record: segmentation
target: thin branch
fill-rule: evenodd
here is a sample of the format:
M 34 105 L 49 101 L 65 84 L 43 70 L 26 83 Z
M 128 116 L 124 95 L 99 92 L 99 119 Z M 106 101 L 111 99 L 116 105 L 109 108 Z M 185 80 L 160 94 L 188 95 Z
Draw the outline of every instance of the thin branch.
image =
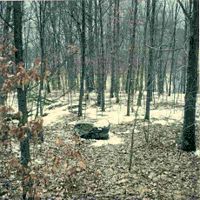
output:
M 160 49 L 160 47 L 153 47 L 149 45 L 146 45 L 147 47 L 152 49 L 155 50 L 159 51 L 157 50 L 162 51 L 176 51 L 184 49 L 183 48 L 169 49 Z
M 191 19 L 190 16 L 186 10 L 184 6 L 180 0 L 177 0 L 179 4 L 182 9 L 182 10 L 186 17 L 190 20 Z
M 0 17 L 6 24 L 8 26 L 12 29 L 13 29 L 13 25 L 12 27 L 4 18 L 0 13 Z

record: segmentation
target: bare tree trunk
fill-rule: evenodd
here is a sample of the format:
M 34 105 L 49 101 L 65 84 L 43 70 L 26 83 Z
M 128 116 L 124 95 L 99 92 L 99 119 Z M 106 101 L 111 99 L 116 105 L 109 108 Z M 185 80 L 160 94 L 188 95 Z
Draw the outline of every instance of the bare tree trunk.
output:
M 145 118 L 146 120 L 150 120 L 150 103 L 152 94 L 153 86 L 153 80 L 154 82 L 153 74 L 154 70 L 153 61 L 153 56 L 154 38 L 154 32 L 155 26 L 154 28 L 155 20 L 155 16 L 156 0 L 152 0 L 152 9 L 150 25 L 150 40 L 149 57 L 148 73 L 147 88 L 146 105 L 146 109 Z
M 146 5 L 146 16 L 144 28 L 143 42 L 142 53 L 143 51 L 142 56 L 141 64 L 140 81 L 139 92 L 137 104 L 139 106 L 141 106 L 141 103 L 143 91 L 144 74 L 144 70 L 146 67 L 144 66 L 148 63 L 145 62 L 147 61 L 146 56 L 147 52 L 146 54 L 146 48 L 147 34 L 147 30 L 149 18 L 150 12 L 150 0 L 147 0 Z
M 138 0 L 135 0 L 135 2 L 132 0 L 132 12 L 134 9 L 134 19 L 131 16 L 131 22 L 133 20 L 133 24 L 131 32 L 130 50 L 129 53 L 129 63 L 128 72 L 129 76 L 127 82 L 128 80 L 128 92 L 127 109 L 127 116 L 130 116 L 130 111 L 131 95 L 131 90 L 133 86 L 133 79 L 134 79 L 133 75 L 134 71 L 133 72 L 133 67 L 135 64 L 134 62 L 136 61 L 135 56 L 135 42 L 136 28 L 137 16 L 138 4 Z
M 76 66 L 74 60 L 74 52 L 70 51 L 72 50 L 69 48 L 74 46 L 73 31 L 73 27 L 74 25 L 72 17 L 71 17 L 68 19 L 66 15 L 62 18 L 63 20 L 63 27 L 65 38 L 65 43 L 67 46 L 67 67 L 66 71 L 67 75 L 66 77 L 68 85 L 69 92 L 72 92 L 76 87 L 77 74 L 76 73 Z M 70 15 L 73 16 L 74 8 L 73 9 L 74 3 L 75 2 L 69 1 L 68 4 L 67 4 L 70 11 Z
M 85 35 L 85 0 L 82 0 L 81 9 L 82 7 L 82 22 L 81 39 L 81 65 L 82 65 L 81 69 L 80 86 L 79 103 L 78 112 L 78 116 L 82 116 L 82 107 L 84 92 L 84 87 L 85 71 L 85 50 L 86 46 Z
M 41 61 L 40 72 L 41 76 L 39 88 L 39 93 L 37 103 L 36 117 L 37 117 L 39 113 L 41 117 L 42 115 L 43 117 L 43 106 L 42 95 L 42 91 L 44 88 L 44 80 L 46 64 L 45 57 L 45 31 L 46 15 L 46 8 L 47 2 L 39 2 L 39 27 L 40 45 L 40 51 Z
M 162 17 L 162 24 L 160 40 L 159 44 L 160 48 L 159 54 L 158 57 L 159 62 L 158 67 L 158 82 L 157 80 L 158 86 L 158 94 L 159 96 L 163 94 L 164 92 L 164 72 L 163 59 L 162 55 L 163 53 L 162 48 L 164 36 L 165 27 L 165 23 L 166 7 L 166 0 L 164 0 L 163 10 Z
M 113 36 L 112 36 L 113 38 L 112 42 L 111 59 L 111 80 L 110 97 L 113 98 L 114 96 L 115 91 L 116 77 L 116 50 L 117 52 L 116 45 L 116 33 L 117 19 L 116 14 L 117 16 L 117 1 L 115 0 L 114 3 L 114 7 L 113 24 Z
M 99 39 L 98 22 L 98 16 L 99 18 L 98 13 L 99 13 L 98 10 L 98 4 L 97 0 L 94 1 L 95 5 L 95 11 L 94 24 L 95 40 L 95 44 L 96 52 L 95 50 L 96 55 L 96 59 L 97 75 L 97 106 L 100 106 L 101 104 L 101 73 L 100 62 L 99 55 L 100 57 L 99 46 Z
M 175 90 L 175 71 L 174 67 L 175 63 L 175 54 L 176 38 L 176 30 L 177 24 L 178 8 L 178 4 L 176 3 L 175 11 L 174 20 L 174 26 L 172 38 L 173 43 L 172 44 L 172 51 L 171 66 L 170 72 L 169 87 L 169 95 L 168 93 L 169 97 L 171 95 L 172 83 L 172 78 L 173 80 L 173 90 Z
M 120 56 L 120 40 L 119 42 L 120 38 L 120 11 L 119 7 L 120 9 L 120 0 L 115 0 L 116 2 L 116 6 L 115 10 L 116 14 L 115 19 L 116 17 L 116 39 L 115 43 L 116 41 L 115 47 L 116 45 L 115 50 L 116 51 L 115 58 L 116 56 L 115 63 L 116 67 L 115 86 L 115 91 L 116 103 L 119 103 L 119 97 L 120 81 L 120 66 L 119 62 Z
M 9 38 L 8 40 L 9 27 L 8 25 L 10 21 L 11 15 L 12 5 L 11 7 L 11 2 L 7 1 L 9 2 L 6 2 L 6 6 L 5 21 L 3 27 L 3 45 L 6 46 L 8 45 L 8 42 Z M 1 90 L 4 82 L 4 78 L 1 73 L 0 76 L 0 105 L 4 105 L 6 100 L 6 94 Z M 2 56 L 6 55 L 6 52 L 4 51 L 2 51 Z
M 23 51 L 22 32 L 22 15 L 23 15 L 22 11 L 22 7 L 23 3 L 21 2 L 14 2 L 13 4 L 14 10 L 13 10 L 14 28 L 14 43 L 17 50 L 15 53 L 15 59 L 16 65 L 22 64 L 23 62 Z M 18 106 L 18 110 L 22 113 L 22 117 L 20 122 L 21 124 L 25 124 L 27 121 L 28 116 L 27 109 L 27 102 L 26 98 L 27 88 L 25 87 L 20 86 L 17 88 Z
M 101 42 L 100 40 L 101 46 L 101 110 L 104 111 L 105 111 L 105 96 L 104 92 L 105 86 L 105 65 L 104 61 L 105 63 L 104 48 L 104 39 L 103 26 L 102 17 L 103 19 L 102 10 L 102 2 L 104 1 L 100 0 L 99 0 L 99 4 L 100 18 L 100 34 Z
M 188 35 L 188 21 L 186 16 L 185 15 L 185 19 L 184 34 L 184 38 L 185 46 L 183 58 L 183 64 L 181 78 L 181 91 L 184 95 L 186 91 L 186 82 L 187 66 L 187 55 L 186 57 L 188 50 L 188 43 L 187 39 Z M 185 3 L 185 7 L 187 6 Z
M 89 0 L 88 11 L 88 40 L 89 38 L 88 44 L 88 48 L 89 62 L 87 66 L 86 77 L 86 84 L 87 90 L 89 93 L 93 91 L 95 87 L 94 86 L 94 43 L 93 26 L 93 0 Z
M 185 101 L 184 116 L 184 120 L 182 136 L 182 144 L 181 146 L 182 150 L 187 151 L 195 151 L 196 149 L 195 127 L 196 102 L 197 97 L 198 83 L 198 66 L 199 44 L 199 1 L 195 0 L 192 0 L 192 7 L 193 11 L 191 16 L 191 18 L 189 14 L 190 20 L 190 34 L 189 53 L 187 71 L 187 81 L 186 90 Z
M 13 1 L 13 10 L 14 30 L 14 43 L 17 50 L 15 53 L 15 60 L 17 67 L 22 66 L 24 66 L 23 61 L 23 51 L 22 30 L 22 26 L 23 6 L 23 2 L 19 2 L 15 1 L 14 3 Z M 17 89 L 18 109 L 22 114 L 22 116 L 20 120 L 20 125 L 24 125 L 26 124 L 28 120 L 27 103 L 26 95 L 27 93 L 27 87 L 25 86 L 20 85 Z M 24 133 L 26 134 L 20 142 L 21 162 L 21 163 L 25 169 L 27 167 L 30 160 L 30 156 L 29 139 L 28 133 Z M 27 191 L 28 193 L 27 185 L 24 184 L 25 178 L 27 174 L 28 173 L 23 173 L 22 181 L 23 195 L 22 193 L 23 199 L 26 199 Z

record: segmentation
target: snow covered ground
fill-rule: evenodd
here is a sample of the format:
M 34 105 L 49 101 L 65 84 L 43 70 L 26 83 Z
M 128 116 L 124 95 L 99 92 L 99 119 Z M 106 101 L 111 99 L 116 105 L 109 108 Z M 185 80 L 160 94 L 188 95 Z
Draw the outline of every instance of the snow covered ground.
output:
M 62 107 L 57 107 L 53 109 L 49 110 L 47 108 L 45 112 L 47 115 L 43 117 L 44 122 L 43 123 L 44 126 L 49 126 L 53 125 L 53 124 L 63 120 L 65 116 L 69 115 L 69 112 L 66 106 L 60 106 Z
M 106 111 L 101 113 L 100 109 L 94 106 L 96 98 L 96 94 L 92 93 L 90 96 L 90 101 L 86 103 L 86 110 L 83 111 L 83 119 L 100 120 L 106 120 L 113 124 L 120 124 L 134 121 L 135 113 L 137 109 L 136 103 L 137 99 L 135 97 L 132 109 L 135 110 L 131 114 L 131 116 L 126 116 L 127 109 L 126 104 L 126 94 L 120 94 L 121 101 L 119 104 L 115 104 L 115 99 L 108 100 L 109 98 L 109 94 L 108 91 L 105 95 L 106 99 Z M 150 114 L 152 123 L 165 125 L 176 122 L 182 122 L 184 113 L 184 108 L 183 110 L 184 102 L 184 94 L 176 94 L 176 97 L 170 96 L 165 95 L 159 98 L 155 92 L 153 102 L 152 102 Z M 48 106 L 44 108 L 44 112 L 48 115 L 43 117 L 45 126 L 50 125 L 57 122 L 58 120 L 62 120 L 66 116 L 70 114 L 66 104 L 70 102 L 69 96 L 66 96 L 62 98 L 55 103 L 50 106 L 61 104 L 64 106 L 59 106 L 52 109 L 48 109 Z M 17 112 L 16 94 L 11 94 L 8 99 L 8 105 L 12 106 Z M 139 109 L 137 119 L 144 119 L 145 109 L 145 93 L 142 104 L 142 105 Z M 200 94 L 198 94 L 197 109 L 197 120 L 200 120 Z M 78 105 L 78 94 L 75 94 L 72 100 L 72 105 Z M 50 99 L 54 99 L 51 93 Z M 177 108 L 176 104 L 180 105 Z
M 115 99 L 108 100 L 109 98 L 109 93 L 106 93 L 106 111 L 101 113 L 100 109 L 95 106 L 96 95 L 93 93 L 90 97 L 90 101 L 86 103 L 86 108 L 83 112 L 83 119 L 95 120 L 99 121 L 104 120 L 108 121 L 111 125 L 121 124 L 133 122 L 135 117 L 135 113 L 137 109 L 136 102 L 137 99 L 134 99 L 133 108 L 132 106 L 133 111 L 130 116 L 126 116 L 127 109 L 126 106 L 126 95 L 121 93 L 121 101 L 119 104 L 115 104 Z M 152 102 L 150 114 L 151 116 L 151 123 L 154 124 L 167 125 L 174 123 L 182 123 L 184 114 L 184 95 L 180 94 L 175 96 L 163 96 L 160 98 L 157 97 L 157 93 L 154 96 L 154 101 Z M 54 104 L 56 105 L 60 104 L 62 106 L 56 106 L 52 109 L 45 108 L 44 111 L 47 115 L 43 117 L 44 122 L 44 126 L 50 126 L 58 122 L 65 120 L 70 113 L 68 109 L 68 105 L 65 104 L 70 101 L 69 96 L 66 96 L 58 101 Z M 120 137 L 110 133 L 110 139 L 106 141 L 97 141 L 91 145 L 98 146 L 110 144 L 119 144 L 123 142 Z M 143 99 L 142 106 L 139 108 L 137 118 L 140 119 L 144 119 L 145 109 L 145 96 Z M 197 108 L 197 121 L 200 121 L 200 95 L 198 95 Z M 13 94 L 9 99 L 9 103 L 16 109 L 16 103 L 13 99 Z M 78 105 L 78 93 L 73 99 L 72 105 Z M 76 121 L 69 123 L 75 125 Z M 200 154 L 198 150 L 197 155 Z
M 91 146 L 99 147 L 103 145 L 107 145 L 109 144 L 113 145 L 122 144 L 123 142 L 122 138 L 116 135 L 111 132 L 109 132 L 109 139 L 107 140 L 96 140 L 93 144 L 92 142 Z

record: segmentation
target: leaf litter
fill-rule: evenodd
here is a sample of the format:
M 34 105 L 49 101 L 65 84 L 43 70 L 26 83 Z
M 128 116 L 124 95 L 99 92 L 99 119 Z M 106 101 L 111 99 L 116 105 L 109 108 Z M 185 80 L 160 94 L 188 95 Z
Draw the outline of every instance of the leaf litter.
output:
M 186 153 L 177 149 L 176 138 L 181 132 L 182 124 L 175 120 L 172 120 L 168 123 L 154 120 L 146 126 L 143 120 L 138 119 L 137 125 L 134 137 L 133 158 L 133 165 L 130 173 L 128 170 L 131 134 L 133 127 L 133 121 L 120 121 L 120 123 L 111 123 L 110 140 L 105 141 L 87 140 L 81 139 L 74 135 L 73 126 L 73 122 L 79 119 L 73 114 L 67 114 L 67 116 L 62 113 L 62 119 L 57 123 L 53 123 L 54 118 L 52 116 L 52 121 L 45 124 L 45 143 L 38 145 L 31 144 L 31 149 L 34 153 L 32 159 L 31 170 L 38 196 L 43 199 L 134 199 L 172 199 L 179 200 L 200 198 L 200 165 L 199 150 L 195 153 Z M 10 181 L 6 191 L 8 192 L 7 196 L 11 199 L 18 199 L 21 192 L 20 182 L 18 178 L 20 169 L 16 170 L 11 169 L 12 173 L 6 181 Z M 13 142 L 14 150 L 10 157 L 3 161 L 5 165 L 1 165 L 2 178 L 9 170 L 4 167 L 10 168 L 15 167 L 19 167 L 17 149 Z M 149 137 L 148 144 L 145 140 L 145 132 L 147 132 Z M 2 181 L 1 188 L 5 189 L 5 182 Z M 12 162 L 12 167 L 8 165 Z M 63 108 L 57 108 L 61 111 Z M 56 115 L 56 118 L 60 115 Z

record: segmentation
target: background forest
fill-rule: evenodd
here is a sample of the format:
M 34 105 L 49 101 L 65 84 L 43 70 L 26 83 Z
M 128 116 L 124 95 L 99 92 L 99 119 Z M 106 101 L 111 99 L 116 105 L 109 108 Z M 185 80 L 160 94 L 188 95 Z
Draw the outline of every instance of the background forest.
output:
M 198 63 L 199 47 L 199 0 L 67 0 L 63 1 L 0 1 L 0 11 L 0 140 L 1 161 L 0 172 L 0 199 L 167 199 L 200 199 L 199 140 L 200 103 L 199 96 L 199 67 Z M 88 131 L 81 126 L 87 126 L 97 127 L 97 132 L 83 139 L 82 134 Z M 103 128 L 109 131 L 107 138 L 95 137 Z

